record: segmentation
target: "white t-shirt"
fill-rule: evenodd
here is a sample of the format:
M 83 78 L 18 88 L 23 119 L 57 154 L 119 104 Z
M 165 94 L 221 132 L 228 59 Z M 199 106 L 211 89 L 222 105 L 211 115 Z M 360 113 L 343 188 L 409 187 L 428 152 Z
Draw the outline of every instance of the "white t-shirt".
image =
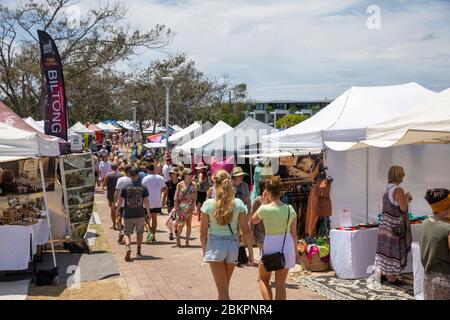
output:
M 120 195 L 121 191 L 129 184 L 132 182 L 131 178 L 126 176 L 122 177 L 117 180 L 116 189 L 118 192 L 120 197 Z M 124 205 L 120 206 L 123 207 L 123 206 Z
M 166 163 L 163 167 L 162 171 L 165 181 L 169 181 L 171 179 L 170 176 L 170 166 L 167 164 Z
M 142 185 L 146 187 L 149 193 L 149 198 L 148 196 L 149 201 L 150 209 L 158 208 L 162 208 L 162 204 L 161 193 L 162 189 L 166 186 L 164 178 L 156 174 L 148 174 L 142 181 Z

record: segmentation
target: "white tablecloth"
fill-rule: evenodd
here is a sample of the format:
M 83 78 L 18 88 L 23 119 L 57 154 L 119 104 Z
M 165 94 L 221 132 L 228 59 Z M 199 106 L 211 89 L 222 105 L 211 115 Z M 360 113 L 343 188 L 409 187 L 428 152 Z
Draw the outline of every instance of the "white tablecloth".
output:
M 338 278 L 345 279 L 353 279 L 368 278 L 374 273 L 373 269 L 376 251 L 377 241 L 377 236 L 378 228 L 372 228 L 372 229 L 353 231 L 331 230 L 330 235 L 330 246 L 331 262 Z M 413 242 L 418 242 L 420 238 L 422 225 L 411 225 Z M 411 252 L 408 257 L 408 264 L 403 273 L 413 273 L 412 260 Z
M 414 293 L 416 300 L 424 300 L 423 288 L 424 272 L 424 268 L 423 268 L 421 260 L 420 247 L 418 242 L 414 242 L 412 245 L 413 268 L 414 282 Z
M 49 228 L 46 220 L 39 220 L 37 224 L 29 226 L 22 226 L 8 225 L 0 226 L 0 270 L 5 271 L 27 270 L 30 260 L 30 238 L 32 243 L 31 247 L 33 255 L 37 253 L 37 246 L 47 244 L 49 237 Z

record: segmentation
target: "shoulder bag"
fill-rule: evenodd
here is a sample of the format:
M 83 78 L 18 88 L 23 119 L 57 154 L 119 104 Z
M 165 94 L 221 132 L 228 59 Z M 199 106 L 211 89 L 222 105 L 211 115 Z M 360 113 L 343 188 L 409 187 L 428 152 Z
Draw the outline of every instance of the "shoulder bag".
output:
M 245 248 L 245 246 L 240 246 L 239 248 L 238 257 L 238 261 L 236 261 L 240 264 L 247 264 L 248 262 L 248 257 Z M 234 232 L 233 232 L 231 227 L 229 223 L 228 225 L 229 229 L 232 235 L 234 235 Z
M 284 237 L 283 244 L 281 252 L 277 252 L 272 254 L 265 255 L 264 252 L 261 259 L 265 268 L 268 272 L 280 270 L 284 269 L 286 264 L 284 252 L 284 249 L 287 231 L 289 226 L 290 210 L 289 205 L 288 208 L 288 216 L 285 234 Z

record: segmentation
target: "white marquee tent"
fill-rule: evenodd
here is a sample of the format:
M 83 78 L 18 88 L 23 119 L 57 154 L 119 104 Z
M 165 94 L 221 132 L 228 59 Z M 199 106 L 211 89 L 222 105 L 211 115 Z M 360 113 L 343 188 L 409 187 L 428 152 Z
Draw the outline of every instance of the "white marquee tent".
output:
M 246 146 L 250 147 L 247 153 L 252 154 L 256 153 L 258 149 L 257 146 L 262 136 L 274 133 L 279 131 L 272 127 L 251 117 L 249 117 L 238 125 L 234 129 L 203 147 L 203 153 L 206 154 L 211 155 L 217 152 L 224 152 L 233 155 L 235 151 L 239 154 L 244 154 Z
M 45 125 L 43 120 L 39 121 L 34 120 L 32 117 L 29 117 L 24 119 L 24 121 L 29 125 L 41 133 L 45 133 L 45 129 L 44 127 Z
M 366 138 L 366 128 L 371 125 L 391 119 L 409 110 L 414 105 L 431 97 L 436 94 L 414 82 L 405 84 L 389 86 L 373 87 L 351 87 L 325 108 L 312 117 L 293 127 L 281 132 L 261 138 L 265 150 L 277 149 L 284 150 L 303 148 L 324 148 L 323 142 L 333 143 L 350 142 L 358 142 Z
M 69 127 L 69 132 L 79 134 L 84 134 L 95 135 L 95 132 L 89 129 L 80 122 L 78 122 L 75 124 L 70 128 Z
M 201 135 L 195 138 L 180 146 L 176 146 L 174 149 L 174 153 L 184 152 L 182 153 L 188 154 L 201 155 L 203 147 L 233 130 L 234 129 L 223 121 L 219 121 L 215 126 Z
M 183 144 L 188 142 L 201 135 L 212 128 L 214 126 L 208 121 L 202 125 L 201 122 L 195 122 L 188 127 L 182 130 L 175 133 L 169 137 L 169 140 L 170 144 L 175 145 L 183 145 Z
M 367 127 L 367 139 L 356 143 L 350 143 L 341 145 L 337 150 L 348 149 L 357 149 L 371 146 L 378 147 L 388 147 L 412 144 L 429 144 L 450 143 L 450 88 L 420 103 L 410 111 L 403 114 L 393 119 L 371 126 Z M 333 143 L 330 147 L 334 149 Z

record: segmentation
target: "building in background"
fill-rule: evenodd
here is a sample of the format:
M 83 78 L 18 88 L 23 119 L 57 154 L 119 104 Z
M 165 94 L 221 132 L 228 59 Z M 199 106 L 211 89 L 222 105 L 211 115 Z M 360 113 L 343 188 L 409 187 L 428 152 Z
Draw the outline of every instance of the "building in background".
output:
M 247 104 L 246 118 L 251 117 L 275 127 L 276 121 L 289 114 L 295 114 L 311 116 L 327 106 L 332 100 L 325 99 L 323 100 L 284 100 L 262 101 L 248 101 Z

